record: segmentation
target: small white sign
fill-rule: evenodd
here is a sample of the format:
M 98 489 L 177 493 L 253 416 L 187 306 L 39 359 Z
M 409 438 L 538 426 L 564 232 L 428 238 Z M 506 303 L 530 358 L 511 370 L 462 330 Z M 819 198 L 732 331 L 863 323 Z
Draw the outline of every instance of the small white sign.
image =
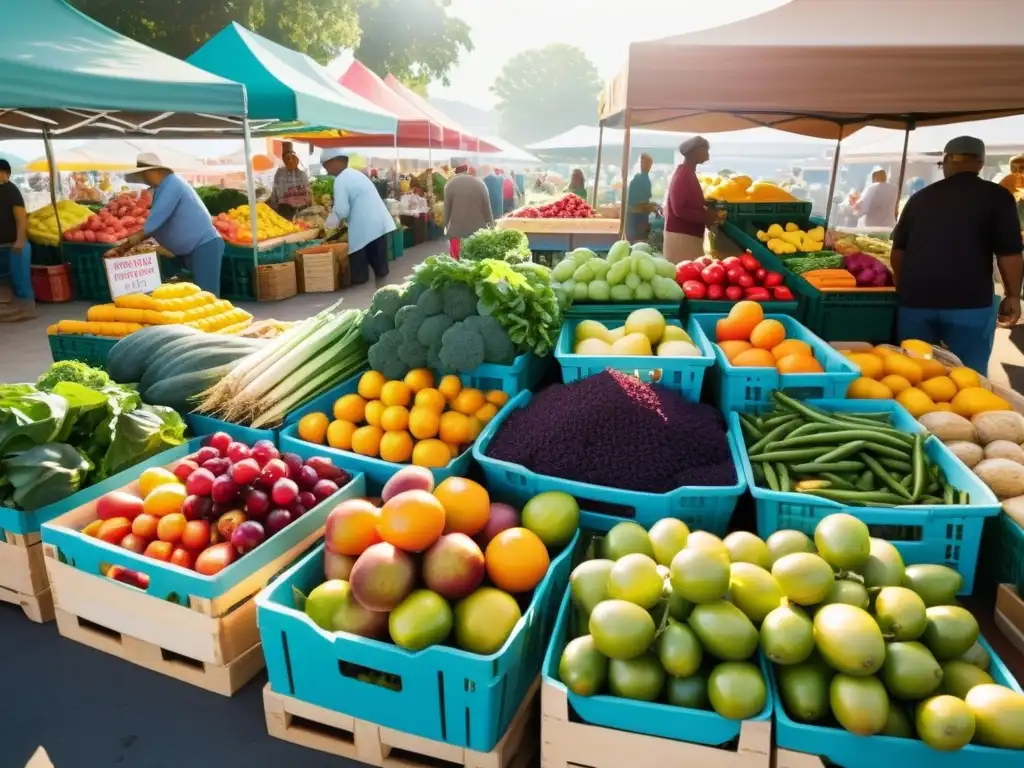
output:
M 103 259 L 111 295 L 113 299 L 131 293 L 148 293 L 156 289 L 161 283 L 159 264 L 159 258 L 156 251 L 126 256 Z

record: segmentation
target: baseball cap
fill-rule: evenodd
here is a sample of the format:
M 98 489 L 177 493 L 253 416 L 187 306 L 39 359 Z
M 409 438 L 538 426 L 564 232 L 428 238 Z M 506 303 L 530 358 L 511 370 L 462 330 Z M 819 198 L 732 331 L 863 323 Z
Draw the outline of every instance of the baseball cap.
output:
M 943 150 L 943 155 L 969 155 L 984 158 L 986 151 L 984 142 L 980 139 L 970 136 L 962 136 L 951 139 L 947 142 Z
M 349 152 L 343 148 L 328 148 L 322 150 L 320 156 L 320 164 L 322 165 L 331 160 L 339 158 L 348 158 Z

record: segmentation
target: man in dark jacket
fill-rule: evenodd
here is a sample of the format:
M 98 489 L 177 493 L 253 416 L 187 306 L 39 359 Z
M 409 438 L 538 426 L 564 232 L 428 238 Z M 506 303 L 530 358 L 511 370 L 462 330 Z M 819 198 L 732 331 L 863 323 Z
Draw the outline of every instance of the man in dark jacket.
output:
M 468 165 L 460 165 L 455 170 L 455 176 L 446 183 L 444 190 L 444 212 L 443 221 L 445 232 L 450 242 L 450 254 L 455 260 L 459 258 L 461 239 L 469 236 L 481 229 L 493 226 L 494 217 L 487 188 L 482 180 L 468 174 Z

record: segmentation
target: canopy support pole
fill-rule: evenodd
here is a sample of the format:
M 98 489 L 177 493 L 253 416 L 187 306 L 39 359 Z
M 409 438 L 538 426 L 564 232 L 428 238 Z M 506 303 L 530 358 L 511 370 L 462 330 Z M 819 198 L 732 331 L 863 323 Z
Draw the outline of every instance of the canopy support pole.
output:
M 843 136 L 845 126 L 841 125 L 839 135 L 837 139 L 835 150 L 828 193 L 827 200 L 825 224 L 825 229 L 828 230 L 833 203 L 833 197 L 837 179 L 841 149 L 841 143 Z
M 896 219 L 898 220 L 900 211 L 900 203 L 904 182 L 907 160 L 909 140 L 909 132 L 915 128 L 913 122 L 908 122 L 905 131 L 900 168 L 899 172 L 897 185 L 898 191 L 895 214 Z
M 626 196 L 628 182 L 627 177 L 629 166 L 631 134 L 631 109 L 625 110 L 625 119 L 621 173 L 620 218 L 620 237 L 625 240 L 625 225 L 627 213 Z
M 252 240 L 254 269 L 253 278 L 255 300 L 259 302 L 259 277 L 258 273 L 259 261 L 258 222 L 256 192 L 253 165 L 253 159 L 251 135 L 246 106 L 246 113 L 243 117 L 243 134 L 246 177 L 246 190 L 249 201 L 251 234 Z
M 596 160 L 596 168 L 593 189 L 593 198 L 591 201 L 592 206 L 596 209 L 597 207 L 599 183 L 600 183 L 604 125 L 602 123 L 599 127 L 599 133 Z
M 49 128 L 43 127 L 43 133 L 44 149 L 49 170 L 49 178 L 50 201 L 54 209 L 55 215 L 57 212 L 56 204 L 57 202 L 57 185 L 59 178 L 51 141 Z M 63 243 L 63 234 L 62 225 L 58 214 L 55 216 L 57 225 L 59 242 Z
M 397 130 L 394 136 L 395 164 L 395 172 L 394 176 L 395 180 L 395 186 L 393 193 L 395 198 L 400 200 L 401 196 L 400 162 L 400 152 L 398 144 Z

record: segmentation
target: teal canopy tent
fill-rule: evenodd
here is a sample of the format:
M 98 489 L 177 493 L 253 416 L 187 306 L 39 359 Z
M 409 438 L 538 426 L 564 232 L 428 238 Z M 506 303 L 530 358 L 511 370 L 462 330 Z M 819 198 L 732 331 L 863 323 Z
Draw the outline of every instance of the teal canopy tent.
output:
M 322 66 L 307 56 L 279 45 L 256 34 L 236 23 L 231 23 L 188 58 L 188 62 L 209 72 L 244 84 L 248 93 L 250 118 L 304 123 L 305 130 L 326 129 L 339 129 L 359 134 L 393 134 L 397 125 L 396 116 L 375 106 L 338 84 Z M 277 133 L 271 125 L 266 132 Z

